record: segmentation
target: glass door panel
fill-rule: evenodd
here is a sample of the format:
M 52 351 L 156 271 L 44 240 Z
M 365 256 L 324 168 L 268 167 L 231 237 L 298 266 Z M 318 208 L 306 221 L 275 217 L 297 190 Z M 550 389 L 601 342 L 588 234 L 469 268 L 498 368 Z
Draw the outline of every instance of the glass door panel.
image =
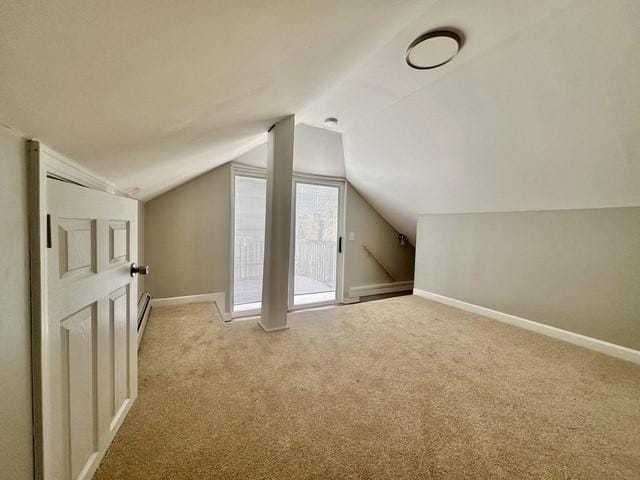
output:
M 331 185 L 323 185 L 296 181 L 295 186 L 295 204 L 294 247 L 295 257 L 293 271 L 293 306 L 335 302 L 338 271 L 338 250 L 340 206 L 340 187 Z

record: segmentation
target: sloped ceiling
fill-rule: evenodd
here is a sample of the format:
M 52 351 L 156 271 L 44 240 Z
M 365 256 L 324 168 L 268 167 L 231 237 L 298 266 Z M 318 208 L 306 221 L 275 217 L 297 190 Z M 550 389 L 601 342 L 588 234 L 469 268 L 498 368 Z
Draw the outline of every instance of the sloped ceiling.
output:
M 303 124 L 296 124 L 295 129 L 293 168 L 294 172 L 336 177 L 346 177 L 342 134 Z M 267 168 L 267 141 L 233 160 L 237 163 L 262 168 Z
M 511 0 L 474 2 L 450 0 L 437 2 L 423 17 L 417 18 L 330 93 L 310 108 L 302 120 L 316 125 L 327 111 L 340 118 L 345 148 L 346 173 L 350 181 L 391 224 L 414 239 L 417 214 L 581 208 L 640 205 L 640 2 L 632 0 L 601 1 L 597 0 L 524 2 Z M 419 32 L 443 25 L 455 26 L 466 33 L 466 45 L 452 62 L 434 71 L 415 71 L 405 68 L 401 52 Z
M 318 0 L 164 1 L 149 0 L 71 1 L 0 1 L 0 123 L 28 137 L 38 138 L 49 146 L 115 183 L 124 192 L 140 189 L 139 198 L 148 199 L 246 151 L 264 140 L 267 128 L 282 116 L 300 112 L 343 78 L 367 53 L 385 44 L 403 25 L 433 2 L 414 0 Z
M 122 190 L 140 187 L 139 198 L 148 198 L 250 150 L 264 141 L 264 131 L 276 119 L 295 112 L 298 122 L 321 127 L 324 117 L 337 116 L 343 139 L 346 177 L 394 227 L 413 238 L 418 214 L 640 205 L 640 3 L 636 0 L 572 0 L 308 1 L 276 2 L 191 2 L 121 2 L 88 3 L 52 2 L 4 5 L 0 19 L 0 121 L 46 143 L 115 182 Z M 463 31 L 467 40 L 459 55 L 450 63 L 434 71 L 412 71 L 403 62 L 404 49 L 418 34 L 446 25 Z M 317 160 L 317 174 L 335 165 Z M 260 148 L 246 155 L 260 162 Z

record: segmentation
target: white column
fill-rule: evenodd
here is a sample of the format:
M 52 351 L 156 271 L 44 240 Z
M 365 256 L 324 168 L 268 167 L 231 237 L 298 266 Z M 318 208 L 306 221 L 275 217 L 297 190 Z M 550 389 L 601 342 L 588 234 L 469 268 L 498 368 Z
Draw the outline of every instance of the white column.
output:
M 289 267 L 290 257 L 293 159 L 294 135 L 294 115 L 277 122 L 269 131 L 268 142 L 267 191 L 264 265 L 261 321 L 259 323 L 265 331 L 269 332 L 287 329 Z

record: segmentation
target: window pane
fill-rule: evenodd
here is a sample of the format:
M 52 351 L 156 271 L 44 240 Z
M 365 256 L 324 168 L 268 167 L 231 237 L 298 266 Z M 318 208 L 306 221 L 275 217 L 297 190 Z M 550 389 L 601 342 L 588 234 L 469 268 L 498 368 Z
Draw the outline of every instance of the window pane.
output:
M 259 309 L 262 295 L 262 285 L 265 231 L 266 197 L 266 179 L 241 176 L 235 176 L 234 223 L 234 294 L 233 303 L 235 311 Z

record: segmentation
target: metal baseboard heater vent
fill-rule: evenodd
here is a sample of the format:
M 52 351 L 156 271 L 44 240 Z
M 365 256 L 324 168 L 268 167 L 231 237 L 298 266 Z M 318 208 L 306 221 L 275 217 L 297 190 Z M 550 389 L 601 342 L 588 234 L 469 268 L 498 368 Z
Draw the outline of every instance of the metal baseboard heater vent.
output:
M 138 304 L 138 321 L 137 326 L 138 348 L 141 342 L 144 331 L 151 309 L 151 295 L 145 291 L 140 298 Z

